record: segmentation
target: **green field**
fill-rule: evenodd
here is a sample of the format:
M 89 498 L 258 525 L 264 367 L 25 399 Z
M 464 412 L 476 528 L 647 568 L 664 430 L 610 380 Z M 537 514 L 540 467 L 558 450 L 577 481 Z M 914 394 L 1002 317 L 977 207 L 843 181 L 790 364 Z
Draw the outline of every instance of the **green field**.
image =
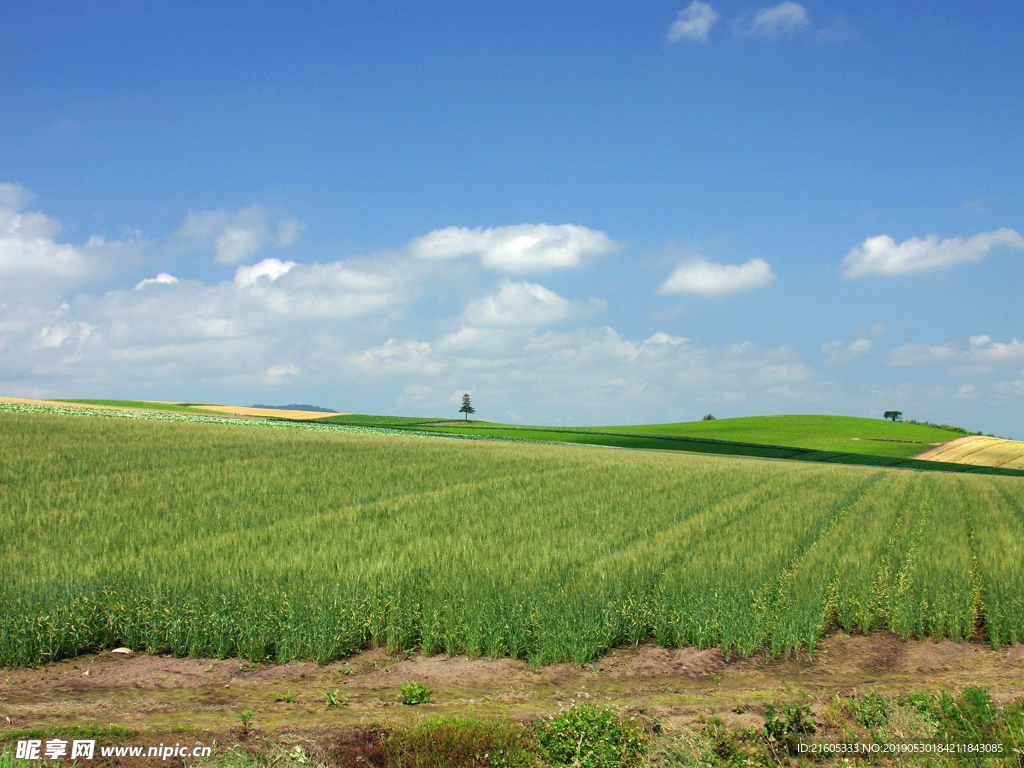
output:
M 454 420 L 442 427 L 427 426 L 444 420 L 435 418 L 345 415 L 323 419 L 328 423 L 369 425 L 424 427 L 431 430 L 477 434 L 496 434 L 520 438 L 525 431 L 533 438 L 585 443 L 585 435 L 613 435 L 638 438 L 631 445 L 635 447 L 664 447 L 665 443 L 644 438 L 688 438 L 745 444 L 759 447 L 780 446 L 826 452 L 849 453 L 906 458 L 930 449 L 933 445 L 961 437 L 963 433 L 933 427 L 875 419 L 839 416 L 799 415 L 747 417 L 691 422 L 643 425 L 583 427 L 526 426 L 477 421 L 459 424 Z
M 1 411 L 0 417 L 0 603 L 0 664 L 33 664 L 93 649 L 121 646 L 186 655 L 327 661 L 372 646 L 527 658 L 534 662 L 585 661 L 614 646 L 653 638 L 665 646 L 721 646 L 731 652 L 785 651 L 811 646 L 837 626 L 853 632 L 886 627 L 902 635 L 965 638 L 981 632 L 994 645 L 1024 640 L 1024 480 L 663 452 L 334 433 L 259 422 L 254 426 L 203 422 L 185 414 L 159 421 Z
M 932 427 L 852 417 L 820 416 L 777 416 L 727 419 L 706 422 L 608 427 L 548 427 L 511 425 L 486 422 L 458 423 L 454 421 L 436 425 L 418 420 L 405 423 L 382 420 L 390 417 L 363 417 L 359 423 L 385 425 L 439 434 L 460 435 L 552 442 L 577 443 L 615 447 L 691 452 L 845 464 L 894 467 L 940 471 L 1024 476 L 1019 469 L 919 460 L 910 457 L 963 434 Z
M 963 436 L 959 433 L 937 428 L 878 419 L 838 416 L 804 415 L 787 415 L 732 418 L 683 423 L 600 428 L 653 434 L 707 438 L 729 441 L 796 447 L 817 450 L 869 454 L 899 457 L 911 457 L 928 449 L 935 443 L 941 443 Z

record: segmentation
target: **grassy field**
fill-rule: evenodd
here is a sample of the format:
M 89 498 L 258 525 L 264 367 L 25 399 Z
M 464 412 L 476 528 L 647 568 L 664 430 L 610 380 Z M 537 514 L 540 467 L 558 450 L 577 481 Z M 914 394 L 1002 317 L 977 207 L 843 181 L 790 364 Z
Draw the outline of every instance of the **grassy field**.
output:
M 700 432 L 702 424 L 713 424 L 717 422 L 616 427 L 535 427 L 476 422 L 460 424 L 456 422 L 391 424 L 396 427 L 438 434 L 479 436 L 561 443 L 579 443 L 617 447 L 798 460 L 815 462 L 915 469 L 964 473 L 975 473 L 1022 476 L 1024 471 L 1016 468 L 905 458 L 931 447 L 932 443 L 902 442 L 900 437 L 876 437 L 882 434 L 953 439 L 961 435 L 934 428 L 847 417 L 817 417 L 785 416 L 763 418 L 778 420 L 765 422 L 758 418 L 748 419 L 758 426 L 747 431 L 725 429 L 718 433 L 733 437 L 750 436 L 778 442 L 758 443 L 739 442 L 697 435 L 676 434 L 689 431 Z M 835 446 L 836 450 L 823 450 L 794 444 Z M 851 439 L 858 434 L 877 435 L 870 438 Z M 838 437 L 827 437 L 833 424 Z M 374 425 L 374 417 L 368 417 L 361 423 Z M 722 422 L 747 422 L 747 419 L 730 419 Z
M 969 637 L 981 629 L 995 646 L 1024 639 L 1024 480 L 661 452 L 610 451 L 594 448 L 340 434 L 312 429 L 108 418 L 3 412 L 0 420 L 0 605 L 0 664 L 29 664 L 116 645 L 197 656 L 330 660 L 371 646 L 526 658 L 536 663 L 587 660 L 616 645 L 654 638 L 662 645 L 712 647 L 747 654 L 762 648 L 777 653 L 813 645 L 831 629 L 889 628 L 904 636 Z
M 323 420 L 341 424 L 424 427 L 431 430 L 486 434 L 487 432 L 515 437 L 525 432 L 536 438 L 572 442 L 585 442 L 587 435 L 609 435 L 636 438 L 632 441 L 619 441 L 632 447 L 665 447 L 666 443 L 658 438 L 694 438 L 700 440 L 742 444 L 759 447 L 786 447 L 825 452 L 907 458 L 927 450 L 938 444 L 961 437 L 962 433 L 926 426 L 857 417 L 804 415 L 748 417 L 679 423 L 619 426 L 575 427 L 526 426 L 477 421 L 459 424 L 457 420 L 420 418 L 344 415 Z M 793 452 L 778 452 L 778 455 L 792 455 Z M 445 426 L 430 426 L 440 422 Z
M 708 438 L 729 441 L 796 447 L 824 451 L 859 453 L 899 457 L 910 457 L 930 448 L 932 444 L 946 442 L 962 435 L 943 429 L 884 420 L 841 416 L 797 415 L 732 418 L 673 424 L 661 424 L 630 426 L 628 431 L 652 434 Z M 625 428 L 606 427 L 601 429 L 621 430 Z

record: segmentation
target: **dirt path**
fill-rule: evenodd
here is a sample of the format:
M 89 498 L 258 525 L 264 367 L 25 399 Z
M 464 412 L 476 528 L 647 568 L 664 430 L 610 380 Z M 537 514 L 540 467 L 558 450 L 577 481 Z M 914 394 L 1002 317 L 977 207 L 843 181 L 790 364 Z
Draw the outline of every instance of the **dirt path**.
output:
M 767 703 L 792 700 L 824 704 L 837 693 L 870 690 L 881 692 L 950 690 L 969 685 L 989 686 L 997 699 L 1024 696 L 1024 645 L 995 651 L 984 644 L 902 640 L 886 632 L 865 636 L 836 635 L 824 642 L 814 656 L 771 660 L 759 657 L 725 659 L 719 650 L 669 650 L 650 645 L 621 649 L 584 668 L 562 663 L 534 670 L 521 661 L 416 656 L 396 657 L 376 650 L 333 664 L 254 665 L 236 660 L 184 659 L 160 656 L 104 654 L 85 656 L 35 669 L 0 670 L 0 729 L 124 723 L 143 732 L 172 732 L 183 727 L 206 733 L 228 733 L 238 725 L 237 713 L 250 708 L 259 729 L 268 734 L 350 725 L 393 724 L 428 715 L 528 717 L 552 712 L 575 698 L 643 708 L 666 723 L 688 723 L 702 716 L 717 715 L 730 724 L 753 722 Z M 404 706 L 398 701 L 399 685 L 411 681 L 423 683 L 434 691 L 434 703 L 414 707 Z M 326 692 L 337 689 L 345 706 L 327 708 Z

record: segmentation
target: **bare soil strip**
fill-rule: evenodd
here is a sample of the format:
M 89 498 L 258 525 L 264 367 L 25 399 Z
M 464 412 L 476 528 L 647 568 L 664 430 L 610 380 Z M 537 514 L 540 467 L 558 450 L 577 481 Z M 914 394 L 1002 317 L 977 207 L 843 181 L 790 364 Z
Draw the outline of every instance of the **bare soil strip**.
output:
M 584 668 L 564 663 L 534 669 L 519 660 L 454 657 L 393 656 L 379 649 L 323 666 L 306 662 L 257 666 L 243 661 L 100 653 L 33 669 L 0 670 L 0 733 L 17 728 L 125 724 L 144 732 L 162 732 L 185 726 L 209 733 L 228 733 L 238 725 L 236 713 L 251 708 L 255 725 L 267 734 L 373 724 L 390 725 L 435 715 L 531 717 L 551 713 L 575 699 L 644 709 L 667 725 L 691 723 L 700 717 L 718 716 L 731 725 L 754 724 L 768 703 L 799 701 L 822 707 L 838 693 L 952 690 L 964 686 L 989 686 L 996 701 L 1024 696 L 1024 645 L 996 650 L 984 644 L 905 640 L 881 631 L 867 636 L 838 634 L 824 641 L 816 652 L 782 659 L 724 657 L 720 650 L 666 649 L 651 645 L 622 648 Z M 398 701 L 400 684 L 417 680 L 434 691 L 433 703 L 409 708 Z M 346 706 L 327 708 L 326 692 L 337 689 Z

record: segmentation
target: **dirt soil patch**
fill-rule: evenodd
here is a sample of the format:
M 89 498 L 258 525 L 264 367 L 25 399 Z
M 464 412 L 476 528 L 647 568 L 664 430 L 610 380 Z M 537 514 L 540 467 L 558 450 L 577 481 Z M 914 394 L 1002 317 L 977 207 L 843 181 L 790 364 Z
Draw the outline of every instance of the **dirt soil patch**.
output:
M 823 641 L 815 652 L 776 659 L 759 656 L 727 658 L 719 649 L 667 649 L 648 644 L 618 649 L 589 665 L 555 664 L 534 669 L 521 660 L 389 654 L 380 649 L 321 666 L 309 661 L 264 666 L 237 660 L 193 659 L 143 654 L 96 653 L 34 669 L 20 668 L 0 671 L 0 730 L 75 725 L 128 724 L 142 732 L 161 733 L 184 727 L 207 733 L 229 734 L 238 724 L 237 713 L 251 708 L 255 726 L 264 734 L 300 733 L 319 729 L 393 724 L 435 715 L 532 717 L 553 712 L 570 701 L 585 699 L 644 709 L 667 723 L 683 723 L 711 715 L 735 720 L 735 711 L 759 711 L 766 703 L 809 700 L 825 703 L 835 694 L 867 689 L 885 693 L 944 690 L 971 685 L 989 686 L 996 697 L 1024 696 L 1024 646 L 995 650 L 984 644 L 905 640 L 881 631 L 867 636 L 838 634 Z M 399 687 L 410 680 L 422 683 L 434 692 L 432 703 L 409 708 L 399 701 Z M 327 707 L 327 693 L 336 691 L 344 706 Z

